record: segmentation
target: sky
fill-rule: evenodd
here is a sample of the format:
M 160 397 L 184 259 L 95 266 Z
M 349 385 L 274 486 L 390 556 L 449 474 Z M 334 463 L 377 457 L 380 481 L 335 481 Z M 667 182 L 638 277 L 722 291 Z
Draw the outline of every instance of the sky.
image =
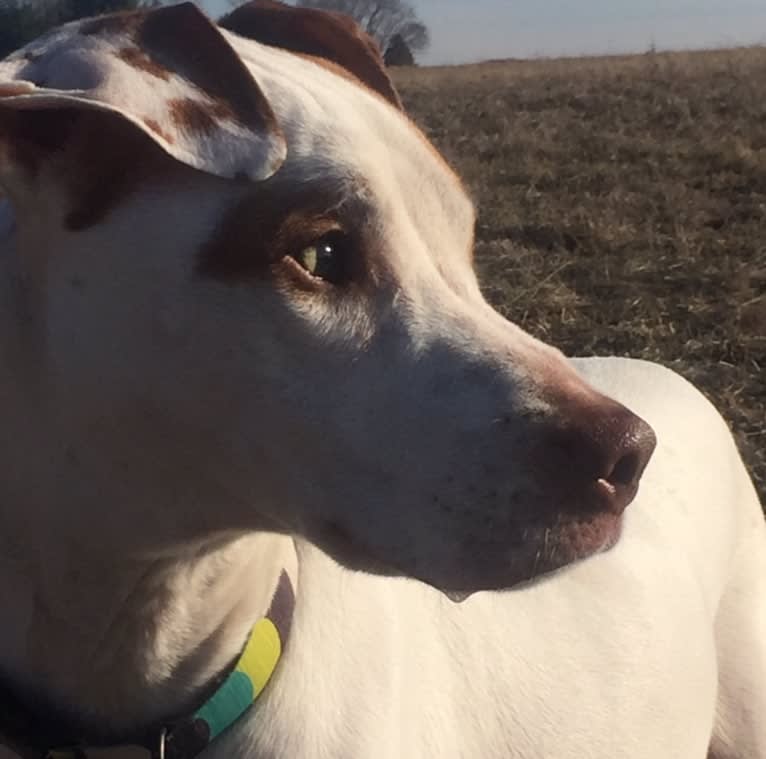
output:
M 646 52 L 652 45 L 659 50 L 766 44 L 766 0 L 409 0 L 431 31 L 432 43 L 430 49 L 419 61 L 425 64 L 449 64 L 508 57 L 530 57 L 635 52 Z M 211 13 L 217 14 L 227 9 L 227 0 L 208 0 L 204 3 Z
M 509 57 L 528 57 L 633 52 L 644 52 L 653 45 L 658 49 L 681 49 L 705 47 L 722 47 L 766 43 L 766 0 L 417 0 L 413 4 L 431 30 L 432 46 L 423 63 L 451 63 Z

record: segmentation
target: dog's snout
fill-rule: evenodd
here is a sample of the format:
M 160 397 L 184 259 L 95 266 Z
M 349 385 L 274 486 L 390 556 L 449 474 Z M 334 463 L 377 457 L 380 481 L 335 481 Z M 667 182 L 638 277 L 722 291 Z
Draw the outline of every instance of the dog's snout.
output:
M 641 477 L 653 453 L 656 443 L 655 431 L 645 422 L 620 404 L 604 399 L 583 406 L 569 416 L 564 425 L 553 431 L 547 468 L 556 479 L 560 489 L 586 510 L 607 510 L 620 515 L 635 497 Z

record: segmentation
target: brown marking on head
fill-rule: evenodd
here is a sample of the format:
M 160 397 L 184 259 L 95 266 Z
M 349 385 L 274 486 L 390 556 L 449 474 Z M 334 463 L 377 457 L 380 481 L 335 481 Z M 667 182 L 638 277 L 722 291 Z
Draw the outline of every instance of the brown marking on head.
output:
M 0 136 L 0 149 L 4 146 L 10 151 L 10 157 L 30 178 L 41 177 L 44 185 L 54 185 L 62 189 L 65 200 L 62 223 L 69 231 L 80 231 L 98 224 L 129 195 L 140 188 L 150 176 L 167 175 L 174 165 L 159 145 L 118 114 L 84 110 L 69 106 L 47 110 L 17 110 L 2 114 Z M 144 121 L 149 128 L 160 127 L 148 119 Z
M 152 132 L 156 134 L 168 143 L 173 144 L 175 140 L 174 136 L 163 129 L 157 121 L 151 118 L 143 118 L 142 121 Z
M 401 110 L 402 104 L 398 94 L 388 74 L 378 46 L 351 18 L 343 14 L 310 8 L 298 8 L 270 0 L 252 0 L 223 17 L 219 22 L 220 26 L 242 36 L 255 40 L 261 43 L 332 62 L 351 74 L 357 83 L 362 83 Z
M 32 178 L 38 177 L 42 163 L 61 152 L 74 131 L 77 121 L 77 114 L 71 110 L 60 110 L 50 114 L 48 118 L 40 118 L 35 111 L 24 111 L 4 110 L 0 102 L 0 112 L 3 116 L 0 120 L 0 142 L 6 146 L 9 153 L 9 159 L 16 163 Z
M 283 266 L 285 257 L 296 254 L 328 233 L 340 231 L 357 242 L 358 253 L 350 267 L 351 278 L 358 284 L 374 275 L 370 262 L 362 252 L 362 241 L 366 236 L 366 211 L 352 195 L 337 188 L 321 186 L 294 187 L 272 186 L 274 182 L 267 182 L 248 194 L 224 216 L 213 235 L 204 243 L 199 252 L 196 270 L 198 276 L 230 284 L 243 283 L 267 277 L 288 278 L 291 270 Z
M 13 160 L 31 177 L 42 177 L 45 184 L 55 184 L 64 190 L 65 202 L 63 225 L 71 231 L 79 231 L 101 222 L 109 212 L 162 165 L 165 173 L 169 162 L 163 150 L 117 114 L 81 110 L 71 106 L 47 110 L 18 110 L 3 114 L 2 123 L 8 146 Z
M 167 69 L 151 59 L 144 51 L 137 47 L 123 47 L 117 54 L 120 59 L 132 67 L 145 72 L 161 80 L 166 81 L 170 80 L 170 73 Z
M 168 102 L 168 108 L 171 119 L 177 127 L 188 132 L 194 132 L 205 134 L 213 132 L 217 125 L 217 118 L 212 106 L 190 99 L 173 99 Z
M 234 207 L 225 215 L 214 233 L 201 248 L 196 269 L 200 276 L 232 284 L 262 277 L 269 273 L 273 264 L 288 253 L 308 244 L 322 235 L 339 227 L 338 220 L 320 212 L 322 198 L 319 194 L 309 200 L 303 207 L 285 206 L 286 194 L 255 191 Z
M 80 231 L 97 225 L 118 205 L 132 193 L 138 190 L 150 175 L 159 172 L 167 172 L 168 160 L 164 151 L 131 125 L 116 116 L 90 112 L 79 112 L 77 125 L 65 148 L 63 159 L 78 167 L 67 181 L 68 211 L 64 219 L 64 226 L 71 231 Z M 110 119 L 114 122 L 105 127 L 104 118 Z M 119 150 L 115 150 L 114 144 L 119 144 Z

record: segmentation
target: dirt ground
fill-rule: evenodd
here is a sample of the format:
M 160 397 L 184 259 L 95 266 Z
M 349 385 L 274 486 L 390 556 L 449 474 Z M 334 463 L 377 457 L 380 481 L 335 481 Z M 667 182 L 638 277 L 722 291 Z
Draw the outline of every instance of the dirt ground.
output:
M 477 260 L 487 297 L 508 317 L 572 355 L 613 354 L 636 356 L 667 364 L 698 384 L 715 402 L 731 424 L 766 505 L 766 47 L 740 50 L 591 59 L 498 62 L 451 68 L 400 69 L 394 74 L 408 109 L 465 180 L 481 211 L 477 231 Z

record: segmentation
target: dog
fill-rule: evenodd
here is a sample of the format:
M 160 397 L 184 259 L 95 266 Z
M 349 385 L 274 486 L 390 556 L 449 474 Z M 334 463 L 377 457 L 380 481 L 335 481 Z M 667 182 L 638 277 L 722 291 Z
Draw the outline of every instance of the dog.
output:
M 257 0 L 213 23 L 191 3 L 73 21 L 0 61 L 0 227 L 0 319 L 2 446 L 0 517 L 0 736 L 13 757 L 132 756 L 285 759 L 706 759 L 766 759 L 766 526 L 756 493 L 725 422 L 696 388 L 663 366 L 621 358 L 568 359 L 502 318 L 483 299 L 472 263 L 474 208 L 458 178 L 409 118 L 370 38 L 344 16 Z

